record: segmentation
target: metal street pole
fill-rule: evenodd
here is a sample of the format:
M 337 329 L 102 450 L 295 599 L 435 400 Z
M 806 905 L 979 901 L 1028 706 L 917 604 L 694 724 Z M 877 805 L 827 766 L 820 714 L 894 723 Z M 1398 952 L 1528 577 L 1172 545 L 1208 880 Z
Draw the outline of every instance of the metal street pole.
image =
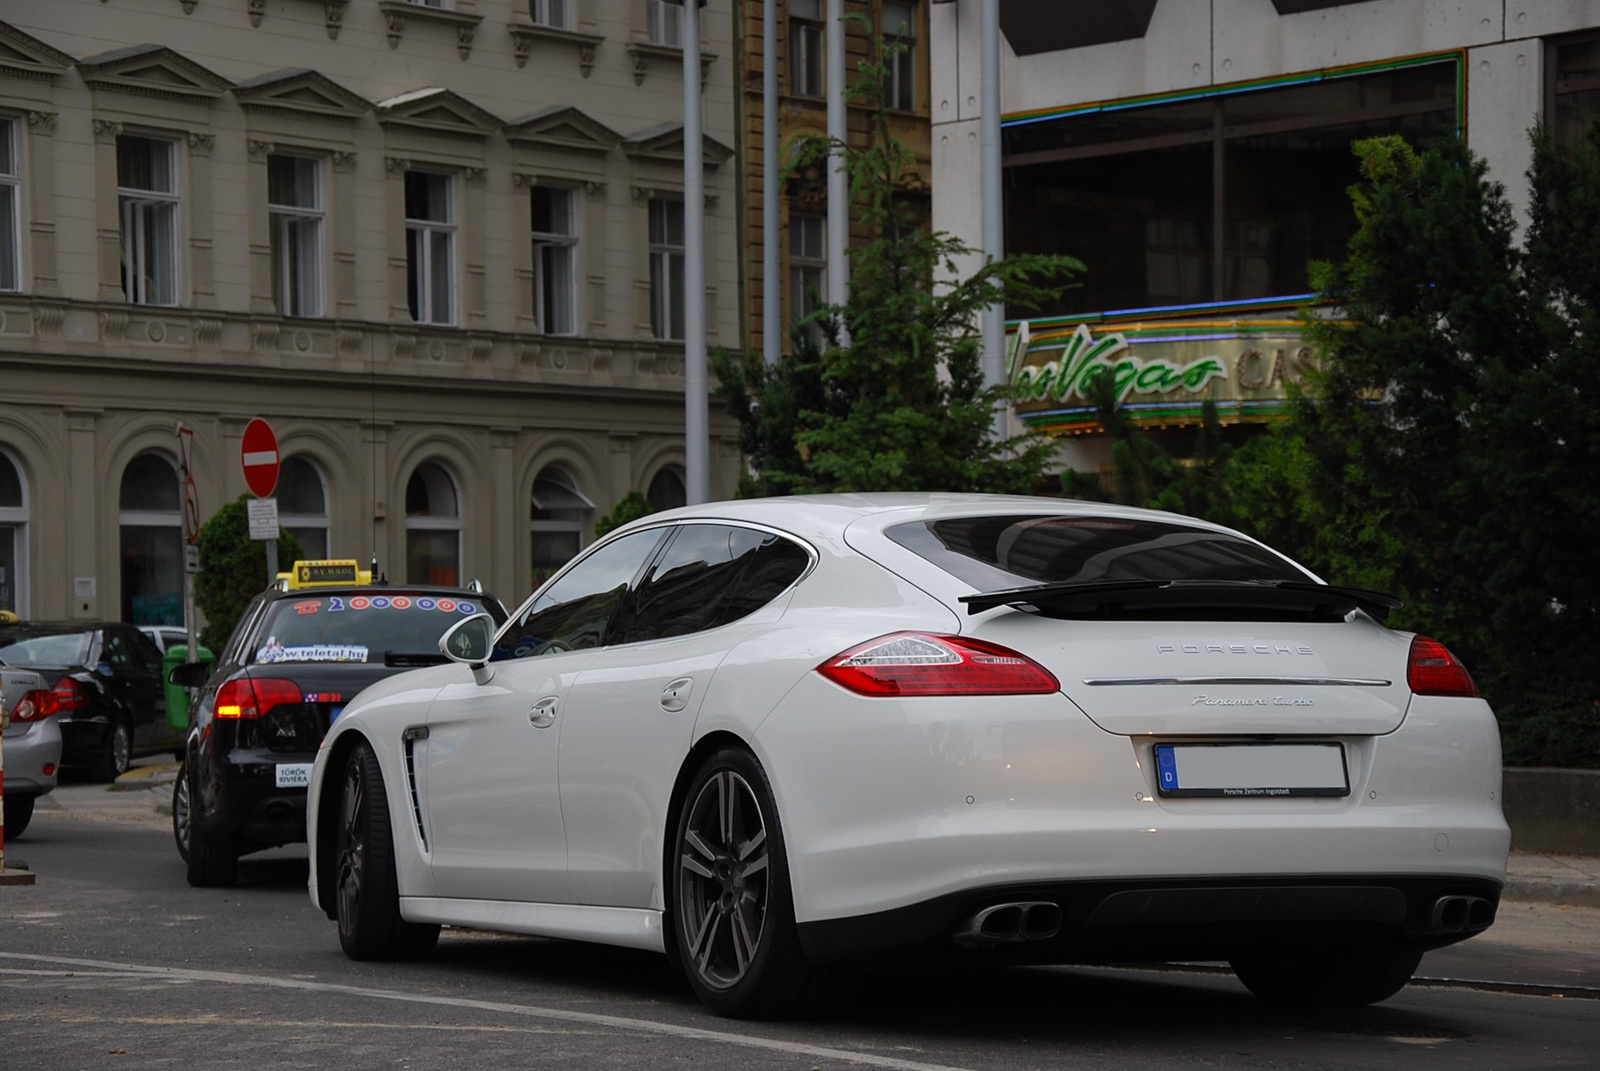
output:
M 844 0 L 827 0 L 826 61 L 827 134 L 834 147 L 828 163 L 826 240 L 827 244 L 827 301 L 835 307 L 843 306 L 848 297 L 848 176 L 844 169 L 843 149 L 848 135 L 845 88 L 846 36 L 844 19 Z
M 1001 103 L 999 0 L 980 0 L 981 50 L 980 136 L 981 176 L 982 250 L 986 261 L 993 262 L 1004 258 L 1004 248 L 1000 127 Z M 1005 315 L 1003 302 L 985 307 L 982 315 L 983 367 L 985 384 L 989 386 L 1001 385 L 1005 377 Z M 1008 429 L 1006 406 L 1000 405 L 995 410 L 994 426 L 997 436 L 1004 437 Z
M 778 130 L 776 16 L 777 0 L 765 0 L 763 20 L 763 357 L 769 366 L 779 363 L 782 343 L 780 263 Z
M 685 252 L 685 426 L 686 496 L 689 504 L 705 503 L 710 497 L 710 480 L 706 313 L 702 108 L 700 72 L 700 14 L 698 0 L 683 2 L 684 196 Z

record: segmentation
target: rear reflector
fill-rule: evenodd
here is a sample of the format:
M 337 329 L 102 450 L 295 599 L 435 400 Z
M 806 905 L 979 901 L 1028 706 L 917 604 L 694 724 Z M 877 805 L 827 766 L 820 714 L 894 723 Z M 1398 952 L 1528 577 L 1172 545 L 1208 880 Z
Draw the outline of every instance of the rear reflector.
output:
M 879 637 L 834 656 L 817 667 L 819 674 L 855 693 L 868 696 L 930 696 L 1044 694 L 1059 691 L 1059 682 L 1049 671 L 1022 654 L 999 645 L 967 637 L 910 632 L 902 632 Z
M 1414 637 L 1411 645 L 1407 673 L 1407 683 L 1412 692 L 1419 695 L 1476 697 L 1480 694 L 1471 676 L 1440 642 L 1421 635 Z

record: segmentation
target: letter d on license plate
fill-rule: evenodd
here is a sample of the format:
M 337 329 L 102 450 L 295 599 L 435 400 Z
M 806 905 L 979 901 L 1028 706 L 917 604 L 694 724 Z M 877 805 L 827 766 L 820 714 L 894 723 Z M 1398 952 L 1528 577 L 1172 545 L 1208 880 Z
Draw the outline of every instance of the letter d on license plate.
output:
M 309 787 L 312 768 L 312 763 L 298 763 L 296 764 L 278 764 L 275 768 L 275 788 Z

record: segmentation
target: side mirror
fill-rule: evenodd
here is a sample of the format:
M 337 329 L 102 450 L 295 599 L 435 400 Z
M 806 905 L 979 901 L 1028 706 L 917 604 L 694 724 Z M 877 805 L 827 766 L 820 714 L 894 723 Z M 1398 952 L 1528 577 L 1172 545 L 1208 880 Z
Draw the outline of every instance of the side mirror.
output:
M 442 635 L 439 642 L 439 650 L 453 662 L 470 666 L 474 672 L 474 678 L 480 684 L 486 683 L 492 674 L 487 665 L 490 658 L 495 627 L 493 619 L 487 614 L 479 613 L 468 617 L 455 624 Z
M 168 680 L 171 684 L 187 688 L 198 688 L 203 686 L 210 674 L 211 667 L 207 663 L 201 662 L 190 662 L 174 666 L 168 673 Z

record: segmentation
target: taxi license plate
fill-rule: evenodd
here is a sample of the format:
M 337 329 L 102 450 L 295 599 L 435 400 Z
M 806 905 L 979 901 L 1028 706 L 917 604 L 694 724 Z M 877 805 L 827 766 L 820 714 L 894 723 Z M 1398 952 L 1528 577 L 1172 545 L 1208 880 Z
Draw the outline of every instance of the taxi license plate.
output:
M 1155 750 L 1158 791 L 1164 797 L 1207 797 L 1252 798 L 1305 796 L 1336 797 L 1349 795 L 1348 775 L 1342 743 L 1317 743 L 1313 744 L 1157 744 Z
M 275 770 L 275 787 L 280 788 L 308 787 L 310 782 L 313 763 L 295 763 L 293 764 L 277 764 Z

